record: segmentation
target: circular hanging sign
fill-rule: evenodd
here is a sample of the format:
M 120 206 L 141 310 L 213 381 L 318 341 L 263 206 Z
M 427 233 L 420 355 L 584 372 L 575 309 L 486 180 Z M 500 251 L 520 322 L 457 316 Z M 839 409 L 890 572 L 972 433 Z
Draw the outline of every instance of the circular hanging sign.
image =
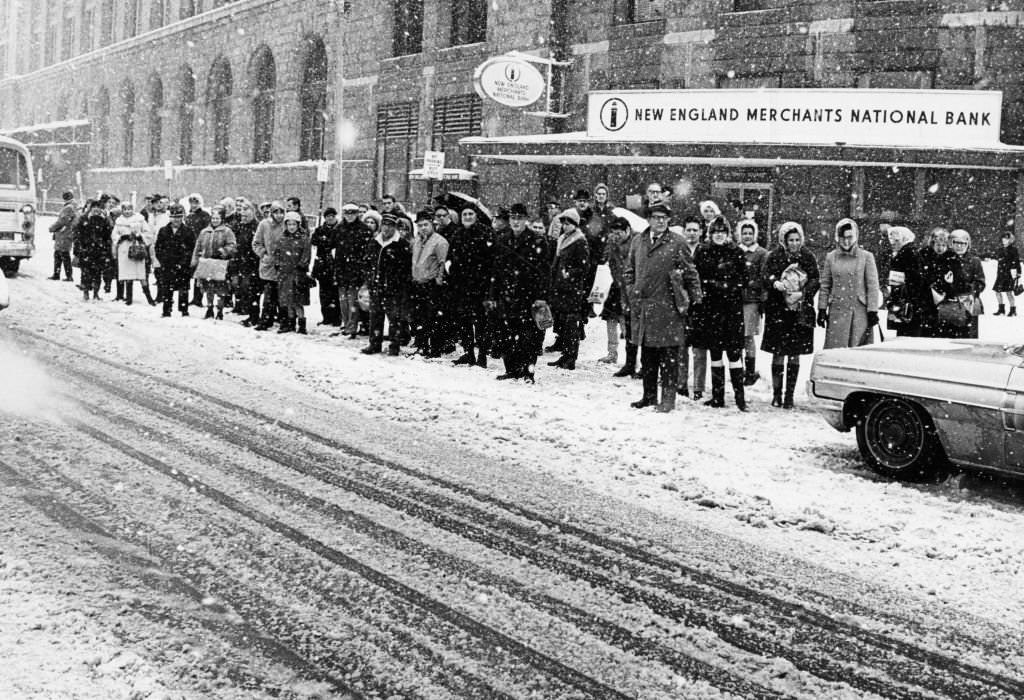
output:
M 479 95 L 510 107 L 526 107 L 537 101 L 545 91 L 546 79 L 532 64 L 522 59 L 505 56 L 489 58 L 477 67 L 474 74 L 474 87 Z

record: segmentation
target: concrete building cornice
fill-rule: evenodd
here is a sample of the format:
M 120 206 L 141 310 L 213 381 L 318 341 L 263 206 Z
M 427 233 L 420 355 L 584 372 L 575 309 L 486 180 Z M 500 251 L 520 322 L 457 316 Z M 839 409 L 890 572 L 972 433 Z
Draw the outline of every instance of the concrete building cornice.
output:
M 152 42 L 173 37 L 187 31 L 234 16 L 241 12 L 256 10 L 275 3 L 280 0 L 236 0 L 236 1 L 163 26 L 88 52 L 57 63 L 52 64 L 31 72 L 12 76 L 0 80 L 0 89 L 21 81 L 58 77 L 112 57 L 143 47 Z

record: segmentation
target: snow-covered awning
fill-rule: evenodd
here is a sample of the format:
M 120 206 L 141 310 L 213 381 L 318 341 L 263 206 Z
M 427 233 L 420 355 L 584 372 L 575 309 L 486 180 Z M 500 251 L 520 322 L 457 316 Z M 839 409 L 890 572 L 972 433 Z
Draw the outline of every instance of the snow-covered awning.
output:
M 584 132 L 496 137 L 468 137 L 460 140 L 460 150 L 475 159 L 554 165 L 611 165 L 707 164 L 731 167 L 818 166 L 841 167 L 903 167 L 1004 170 L 1024 170 L 1024 146 L 1003 145 L 997 148 L 934 148 L 863 146 L 834 143 L 812 144 L 632 142 L 590 137 Z
M 475 180 L 478 175 L 474 172 L 469 170 L 456 168 L 443 168 L 441 180 L 447 180 L 466 181 Z M 428 179 L 425 175 L 423 167 L 409 171 L 409 175 L 410 179 L 424 180 Z

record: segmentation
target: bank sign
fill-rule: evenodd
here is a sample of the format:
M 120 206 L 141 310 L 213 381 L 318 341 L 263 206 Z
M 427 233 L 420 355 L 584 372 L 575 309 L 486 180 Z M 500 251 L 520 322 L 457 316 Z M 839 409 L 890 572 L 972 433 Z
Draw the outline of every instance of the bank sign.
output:
M 707 90 L 611 91 L 589 93 L 587 136 L 622 141 L 711 143 L 716 142 L 826 144 L 927 147 L 998 147 L 1002 97 L 1001 91 L 887 90 L 874 89 L 715 89 Z

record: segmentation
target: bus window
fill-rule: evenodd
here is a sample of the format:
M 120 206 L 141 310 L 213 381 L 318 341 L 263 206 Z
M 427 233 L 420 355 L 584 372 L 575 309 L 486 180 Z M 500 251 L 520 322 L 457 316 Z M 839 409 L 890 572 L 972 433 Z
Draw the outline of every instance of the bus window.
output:
M 23 190 L 29 188 L 28 175 L 28 168 L 23 154 L 15 149 L 0 147 L 0 188 L 13 188 Z

